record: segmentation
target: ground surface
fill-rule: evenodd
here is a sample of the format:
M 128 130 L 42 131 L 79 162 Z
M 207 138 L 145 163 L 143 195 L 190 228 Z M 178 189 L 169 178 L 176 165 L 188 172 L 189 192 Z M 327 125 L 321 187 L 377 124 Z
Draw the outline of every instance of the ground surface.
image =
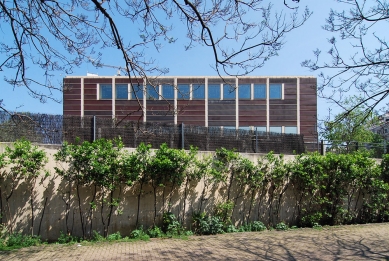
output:
M 48 245 L 26 248 L 14 251 L 0 252 L 0 260 L 56 260 L 60 261 L 71 260 L 201 260 L 389 260 L 389 223 L 378 224 L 356 225 L 325 228 L 321 230 L 311 229 L 300 229 L 285 231 L 275 231 L 236 233 L 211 236 L 193 236 L 186 240 L 178 239 L 153 239 L 146 242 L 142 241 L 119 243 L 98 243 L 86 245 Z

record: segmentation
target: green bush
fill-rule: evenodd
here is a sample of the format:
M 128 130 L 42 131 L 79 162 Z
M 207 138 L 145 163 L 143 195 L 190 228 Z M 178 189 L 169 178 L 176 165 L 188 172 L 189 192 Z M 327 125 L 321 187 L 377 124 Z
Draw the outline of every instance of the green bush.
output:
M 168 235 L 178 236 L 179 235 L 184 235 L 185 230 L 179 222 L 174 214 L 170 212 L 167 212 L 163 214 L 163 232 L 167 234 Z
M 283 222 L 281 222 L 277 224 L 275 228 L 277 230 L 281 231 L 285 231 L 289 229 L 288 225 L 287 225 Z
M 145 240 L 149 240 L 150 238 L 148 234 L 143 230 L 143 227 L 141 227 L 138 229 L 133 230 L 130 234 L 130 238 L 135 239 Z
M 159 238 L 164 236 L 164 234 L 162 230 L 162 229 L 157 226 L 155 226 L 153 227 L 148 229 L 147 232 L 147 233 L 150 237 L 151 238 Z
M 58 239 L 57 238 L 57 243 L 60 244 L 65 244 L 78 242 L 79 240 L 78 238 L 64 233 L 61 231 L 60 230 L 60 235 Z
M 24 235 L 20 233 L 15 233 L 11 234 L 5 239 L 1 242 L 0 247 L 1 250 L 8 250 L 21 248 L 25 247 L 36 246 L 42 244 L 40 237 L 36 236 L 26 235 Z

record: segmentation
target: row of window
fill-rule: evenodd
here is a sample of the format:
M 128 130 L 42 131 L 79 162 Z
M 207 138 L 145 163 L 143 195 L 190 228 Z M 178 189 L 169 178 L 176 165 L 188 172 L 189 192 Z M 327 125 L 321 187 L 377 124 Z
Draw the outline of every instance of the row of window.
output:
M 290 134 L 297 134 L 297 127 L 295 126 L 284 126 L 283 128 L 280 126 L 270 126 L 269 128 L 269 132 L 279 133 Z M 239 129 L 244 130 L 251 130 L 261 132 L 266 132 L 266 127 L 264 126 L 259 126 L 257 127 L 239 127 Z M 235 127 L 227 126 L 222 127 L 225 129 L 235 129 Z M 281 130 L 284 128 L 284 131 Z
M 205 99 L 205 85 L 201 84 L 179 84 L 177 87 L 177 99 L 181 100 L 198 99 Z M 239 99 L 267 99 L 266 84 L 244 84 L 238 86 L 238 95 Z M 236 89 L 229 85 L 209 84 L 208 87 L 208 99 L 213 100 L 234 100 L 236 96 Z M 170 85 L 163 85 L 155 87 L 148 85 L 146 88 L 146 99 L 157 100 L 163 97 L 165 99 L 174 99 L 174 86 Z M 116 84 L 116 99 L 122 99 L 126 100 L 131 99 L 144 99 L 144 94 L 142 86 L 134 86 L 134 89 L 130 91 L 130 85 L 126 84 Z M 283 91 L 282 84 L 270 84 L 269 89 L 269 99 L 282 99 L 282 93 Z M 112 84 L 99 84 L 99 99 L 112 99 Z

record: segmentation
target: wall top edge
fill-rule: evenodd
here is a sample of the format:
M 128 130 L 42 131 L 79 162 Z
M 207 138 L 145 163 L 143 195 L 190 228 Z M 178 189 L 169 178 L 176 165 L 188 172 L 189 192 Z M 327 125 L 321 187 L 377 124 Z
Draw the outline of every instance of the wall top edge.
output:
M 298 78 L 318 78 L 315 76 L 309 76 L 298 75 L 294 76 L 240 76 L 236 77 L 232 76 L 226 76 L 222 78 L 228 79 L 234 79 L 239 78 L 237 79 L 252 78 L 258 78 L 256 79 L 265 78 L 273 78 L 271 79 L 278 78 L 293 78 L 291 79 Z M 149 76 L 149 78 L 158 79 L 169 79 L 178 78 L 193 79 L 214 78 L 220 78 L 222 77 L 216 76 Z M 129 77 L 127 76 L 66 76 L 63 78 L 88 78 L 88 79 L 92 78 L 98 79 L 102 78 L 109 79 L 116 78 L 121 79 L 125 79 Z M 135 79 L 138 78 L 142 78 L 140 77 L 131 77 Z

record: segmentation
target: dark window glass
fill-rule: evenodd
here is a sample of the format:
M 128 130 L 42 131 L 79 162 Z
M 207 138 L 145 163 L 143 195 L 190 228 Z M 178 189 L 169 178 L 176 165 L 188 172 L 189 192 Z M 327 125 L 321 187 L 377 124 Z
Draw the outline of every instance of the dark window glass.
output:
M 205 86 L 203 85 L 194 84 L 193 83 L 192 88 L 193 99 L 205 99 Z
M 255 84 L 254 87 L 254 99 L 265 99 L 266 97 L 266 84 Z
M 246 84 L 244 85 L 239 85 L 239 99 L 250 99 L 251 97 L 251 86 L 250 84 Z
M 269 98 L 272 99 L 281 99 L 282 97 L 282 85 L 280 84 L 271 84 L 269 87 Z
M 190 96 L 190 86 L 187 84 L 180 84 L 178 85 L 177 98 L 180 99 L 189 100 Z
M 162 95 L 164 98 L 165 99 L 174 99 L 174 87 L 171 85 L 163 85 L 162 88 Z
M 132 98 L 135 99 L 143 99 L 143 85 L 141 85 L 133 84 L 133 91 Z
M 120 85 L 116 85 L 116 99 L 128 99 L 128 86 L 127 84 L 124 84 Z
M 211 84 L 209 85 L 208 86 L 208 99 L 220 99 L 221 94 L 220 91 L 220 84 Z
M 112 85 L 110 84 L 100 84 L 100 99 L 112 99 Z
M 158 90 L 159 86 L 158 85 L 156 86 L 147 85 L 147 99 L 152 100 L 157 100 L 159 99 Z
M 233 86 L 229 85 L 223 85 L 223 98 L 224 100 L 228 100 L 235 99 L 235 88 Z

